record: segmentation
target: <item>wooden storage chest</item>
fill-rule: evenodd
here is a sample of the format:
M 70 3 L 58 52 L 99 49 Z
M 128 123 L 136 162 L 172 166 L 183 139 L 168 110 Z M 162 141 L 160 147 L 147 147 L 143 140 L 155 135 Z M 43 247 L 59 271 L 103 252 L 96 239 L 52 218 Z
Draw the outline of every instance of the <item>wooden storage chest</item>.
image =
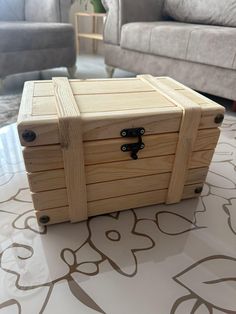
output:
M 170 78 L 164 77 L 155 78 L 149 75 L 140 75 L 135 78 L 104 80 L 69 80 L 65 78 L 55 78 L 51 81 L 33 81 L 25 84 L 18 121 L 18 130 L 21 143 L 24 147 L 23 153 L 36 215 L 40 224 L 50 224 L 68 221 L 75 222 L 87 219 L 90 216 L 160 203 L 175 203 L 183 199 L 199 196 L 219 137 L 219 127 L 224 117 L 224 108 L 203 96 Z

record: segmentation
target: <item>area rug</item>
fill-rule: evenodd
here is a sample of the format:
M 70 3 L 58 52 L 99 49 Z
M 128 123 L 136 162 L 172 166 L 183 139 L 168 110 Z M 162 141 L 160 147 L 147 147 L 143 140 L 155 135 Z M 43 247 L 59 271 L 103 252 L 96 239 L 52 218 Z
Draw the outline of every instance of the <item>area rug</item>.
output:
M 0 96 L 0 127 L 2 127 L 13 123 L 16 122 L 19 109 L 20 105 L 21 98 L 21 94 L 13 94 L 11 95 L 4 95 Z

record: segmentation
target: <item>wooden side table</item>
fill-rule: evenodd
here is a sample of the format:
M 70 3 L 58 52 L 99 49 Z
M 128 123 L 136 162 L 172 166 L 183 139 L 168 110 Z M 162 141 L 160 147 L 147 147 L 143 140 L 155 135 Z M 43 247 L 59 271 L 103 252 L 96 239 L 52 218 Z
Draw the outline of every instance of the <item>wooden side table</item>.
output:
M 75 15 L 76 36 L 76 42 L 77 50 L 77 54 L 79 54 L 80 43 L 79 42 L 80 38 L 85 38 L 94 40 L 93 41 L 93 52 L 95 53 L 97 50 L 97 42 L 98 40 L 102 41 L 103 39 L 103 35 L 100 33 L 98 33 L 98 22 L 100 18 L 105 19 L 106 15 L 105 13 L 93 13 L 77 12 Z M 88 17 L 92 18 L 92 33 L 81 33 L 79 30 L 79 23 L 80 17 Z

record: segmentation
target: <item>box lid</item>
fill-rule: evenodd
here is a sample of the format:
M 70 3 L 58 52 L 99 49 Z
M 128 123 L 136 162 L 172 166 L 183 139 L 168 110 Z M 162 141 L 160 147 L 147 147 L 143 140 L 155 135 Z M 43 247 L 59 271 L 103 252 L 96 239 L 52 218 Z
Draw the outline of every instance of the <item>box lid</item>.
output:
M 178 132 L 180 128 L 184 106 L 199 106 L 201 109 L 201 119 L 199 129 L 218 127 L 222 121 L 216 117 L 224 113 L 223 107 L 192 90 L 170 78 L 166 77 L 162 77 L 154 78 L 148 75 L 142 75 L 135 78 L 117 79 L 85 80 L 68 80 L 65 78 L 55 78 L 51 81 L 36 81 L 26 82 L 22 98 L 21 106 L 18 119 L 18 128 L 21 142 L 23 146 L 32 146 L 52 144 L 56 144 L 61 142 L 61 137 L 59 134 L 59 117 L 60 105 L 67 111 L 68 96 L 72 101 L 76 108 L 71 112 L 67 112 L 67 116 L 76 118 L 79 114 L 81 120 L 83 139 L 87 141 L 101 139 L 116 138 L 120 137 L 120 131 L 126 127 L 144 127 L 147 135 L 154 134 L 174 132 Z

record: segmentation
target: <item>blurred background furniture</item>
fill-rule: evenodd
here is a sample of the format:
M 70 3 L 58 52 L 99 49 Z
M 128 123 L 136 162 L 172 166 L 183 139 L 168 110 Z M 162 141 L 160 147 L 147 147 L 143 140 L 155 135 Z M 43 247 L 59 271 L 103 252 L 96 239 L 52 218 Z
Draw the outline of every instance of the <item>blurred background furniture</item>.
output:
M 93 53 L 97 53 L 97 41 L 103 41 L 103 34 L 100 34 L 98 25 L 99 19 L 103 19 L 107 16 L 106 15 L 105 13 L 83 12 L 79 12 L 75 13 L 75 24 L 76 38 L 77 54 L 79 54 L 80 42 L 80 38 L 84 38 L 93 40 Z M 92 32 L 90 33 L 84 33 L 80 32 L 79 26 L 79 22 L 82 17 L 92 18 Z
M 235 0 L 219 0 L 201 1 L 200 6 L 198 0 L 118 0 L 102 0 L 108 12 L 104 31 L 105 51 L 105 62 L 111 69 L 116 67 L 137 73 L 147 73 L 160 76 L 169 76 L 196 90 L 236 101 L 236 11 Z
M 69 22 L 69 11 L 73 0 L 0 0 L 0 78 L 3 78 L 11 74 L 27 72 L 52 68 L 59 67 L 68 67 L 71 75 L 73 74 L 76 57 L 74 35 L 74 31 L 73 27 Z

